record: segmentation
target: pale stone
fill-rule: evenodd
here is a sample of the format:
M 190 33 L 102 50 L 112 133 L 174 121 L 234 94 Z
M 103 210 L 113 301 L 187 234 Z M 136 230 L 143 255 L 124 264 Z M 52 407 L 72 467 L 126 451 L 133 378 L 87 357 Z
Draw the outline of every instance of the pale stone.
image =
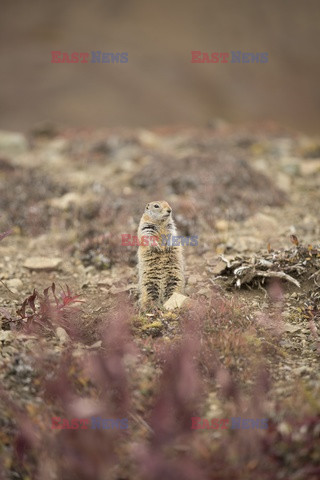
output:
M 12 331 L 10 330 L 0 330 L 0 341 L 9 341 L 13 339 L 14 337 L 14 335 Z
M 17 293 L 19 289 L 23 286 L 23 282 L 19 279 L 18 278 L 14 278 L 6 281 L 6 283 L 7 287 L 15 293 Z
M 203 287 L 197 291 L 198 296 L 199 295 L 203 295 L 207 297 L 208 298 L 209 298 L 211 294 L 211 290 L 210 289 L 206 287 Z
M 112 286 L 114 282 L 112 278 L 101 278 L 103 279 L 99 279 L 97 283 L 98 283 L 98 286 L 103 287 L 110 287 Z
M 293 325 L 289 323 L 286 323 L 285 326 L 285 331 L 288 332 L 293 333 L 297 332 L 301 330 L 301 327 L 297 325 Z
M 150 131 L 146 130 L 141 130 L 139 133 L 138 138 L 140 142 L 143 146 L 149 147 L 153 147 L 157 146 L 159 142 L 159 138 L 157 135 Z
M 62 260 L 61 258 L 38 257 L 37 257 L 29 257 L 25 262 L 23 266 L 31 270 L 57 270 L 61 266 Z
M 221 219 L 215 222 L 215 228 L 219 231 L 224 232 L 222 231 L 227 231 L 229 227 L 229 223 L 225 220 Z
M 19 133 L 4 131 L 0 131 L 0 153 L 5 154 L 16 154 L 24 152 L 27 150 L 27 143 L 26 139 L 24 135 Z
M 197 284 L 203 280 L 203 277 L 201 275 L 193 274 L 191 275 L 190 275 L 188 279 L 188 283 L 189 285 L 193 285 Z
M 227 268 L 227 264 L 222 260 L 218 262 L 211 270 L 214 275 L 218 275 L 222 273 Z
M 70 338 L 68 334 L 65 329 L 61 327 L 57 327 L 56 331 L 56 335 L 61 343 L 67 343 L 70 339 Z
M 317 174 L 320 174 L 320 160 L 316 159 L 317 160 L 305 160 L 301 163 L 300 170 L 302 175 L 305 176 L 309 176 Z
M 188 298 L 187 296 L 178 293 L 174 293 L 164 304 L 164 307 L 168 310 L 173 310 L 176 308 L 181 308 Z
M 292 178 L 288 175 L 282 172 L 279 172 L 277 175 L 276 179 L 276 183 L 279 188 L 286 192 L 290 192 L 291 187 L 292 183 Z
M 70 206 L 75 205 L 79 205 L 83 204 L 84 199 L 83 198 L 79 193 L 74 192 L 70 192 L 60 197 L 51 199 L 50 201 L 50 205 L 55 208 L 59 209 L 64 210 L 68 209 Z
M 104 404 L 94 399 L 88 398 L 79 398 L 71 402 L 71 407 L 73 412 L 75 416 L 83 418 L 92 416 L 101 415 L 103 410 Z

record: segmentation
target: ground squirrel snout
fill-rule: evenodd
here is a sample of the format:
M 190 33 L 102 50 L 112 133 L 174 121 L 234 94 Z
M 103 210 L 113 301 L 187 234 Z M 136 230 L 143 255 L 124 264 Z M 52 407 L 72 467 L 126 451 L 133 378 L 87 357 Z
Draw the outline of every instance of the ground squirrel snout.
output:
M 172 209 L 166 201 L 154 201 L 146 205 L 145 210 L 141 218 L 138 230 L 139 243 L 138 254 L 139 283 L 140 303 L 141 308 L 146 310 L 155 306 L 160 306 L 175 292 L 182 293 L 184 288 L 183 257 L 183 250 L 181 246 L 174 246 L 162 245 L 161 239 L 163 235 L 171 235 L 173 236 L 177 234 L 176 227 L 172 215 Z M 145 246 L 140 243 L 143 237 L 152 237 L 152 241 Z

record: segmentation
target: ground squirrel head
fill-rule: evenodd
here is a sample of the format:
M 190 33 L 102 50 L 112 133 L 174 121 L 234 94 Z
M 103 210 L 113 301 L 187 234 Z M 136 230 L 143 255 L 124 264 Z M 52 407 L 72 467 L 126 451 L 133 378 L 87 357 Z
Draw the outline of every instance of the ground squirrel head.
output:
M 145 214 L 147 214 L 150 218 L 152 220 L 156 222 L 160 222 L 167 223 L 172 218 L 171 215 L 172 210 L 169 204 L 165 201 L 155 201 L 147 204 L 145 208 Z

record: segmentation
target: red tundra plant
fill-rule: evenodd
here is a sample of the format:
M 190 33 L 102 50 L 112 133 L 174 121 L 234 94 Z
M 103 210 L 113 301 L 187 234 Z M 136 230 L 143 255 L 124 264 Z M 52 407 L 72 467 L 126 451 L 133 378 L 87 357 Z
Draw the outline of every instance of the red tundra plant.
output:
M 102 341 L 102 349 L 98 354 L 91 358 L 88 368 L 90 375 L 93 380 L 100 388 L 102 398 L 108 403 L 109 407 L 115 415 L 122 415 L 128 412 L 130 404 L 130 395 L 128 377 L 128 373 L 126 365 L 130 368 L 130 364 L 135 364 L 135 358 L 138 352 L 137 348 L 134 344 L 130 331 L 130 322 L 134 312 L 133 308 L 126 296 L 119 298 L 118 306 L 110 311 L 102 323 L 100 329 L 100 333 Z
M 193 300 L 186 310 L 180 313 L 181 333 L 173 337 L 150 339 L 149 344 L 130 334 L 130 324 L 135 315 L 127 297 L 122 298 L 101 321 L 97 336 L 101 343 L 99 350 L 72 342 L 56 355 L 51 352 L 36 359 L 38 385 L 35 405 L 18 407 L 9 395 L 0 395 L 2 417 L 0 416 L 0 446 L 3 432 L 12 436 L 15 454 L 7 461 L 3 452 L 4 477 L 73 480 L 125 480 L 177 480 L 233 480 L 252 479 L 271 480 L 285 478 L 309 478 L 316 480 L 318 473 L 318 461 L 319 418 L 315 415 L 303 421 L 300 429 L 280 429 L 269 416 L 271 401 L 274 412 L 284 412 L 277 399 L 272 398 L 272 384 L 264 341 L 271 342 L 262 325 L 257 325 L 255 315 L 238 302 L 224 298 L 215 289 L 209 299 Z M 213 403 L 212 393 L 220 409 L 218 417 L 268 418 L 268 429 L 252 429 L 196 430 L 191 428 L 191 417 L 209 417 Z M 52 417 L 68 418 L 92 418 L 127 418 L 129 426 L 127 430 L 113 429 L 51 429 Z M 154 377 L 153 387 L 143 394 L 135 383 L 138 367 L 146 361 Z M 136 397 L 147 395 L 148 400 L 137 405 Z M 5 410 L 11 409 L 11 433 Z M 6 445 L 4 452 L 8 453 L 12 447 Z
M 192 433 L 191 428 L 191 417 L 199 410 L 202 390 L 202 386 L 198 372 L 197 361 L 200 346 L 201 334 L 201 329 L 197 320 L 200 313 L 192 309 L 183 321 L 183 329 L 181 338 L 168 345 L 163 344 L 157 347 L 158 362 L 162 365 L 162 373 L 159 380 L 152 410 L 148 416 L 147 422 L 150 428 L 150 432 L 147 441 L 136 444 L 133 450 L 137 460 L 138 469 L 142 478 L 153 480 L 172 479 L 180 479 L 191 480 L 195 478 L 200 479 L 206 478 L 194 459 L 190 450 Z
M 37 378 L 40 385 L 37 396 L 44 400 L 34 416 L 25 408 L 19 407 L 20 412 L 19 416 L 15 413 L 18 409 L 13 405 L 12 414 L 15 424 L 15 454 L 12 469 L 19 475 L 40 479 L 46 478 L 77 479 L 84 480 L 112 478 L 113 472 L 121 469 L 126 462 L 126 445 L 128 441 L 128 433 L 127 429 L 81 428 L 52 428 L 52 417 L 68 419 L 98 417 L 105 419 L 127 418 L 130 427 L 130 391 L 127 368 L 128 358 L 134 358 L 136 351 L 131 338 L 128 322 L 131 314 L 130 307 L 122 300 L 121 307 L 112 311 L 101 328 L 102 347 L 99 351 L 88 349 L 84 345 L 79 353 L 79 343 L 75 349 L 72 343 L 57 356 L 49 356 L 44 352 L 37 352 Z
M 33 293 L 23 301 L 21 307 L 16 311 L 21 321 L 20 325 L 26 333 L 51 333 L 59 326 L 65 329 L 72 339 L 77 340 L 81 339 L 81 321 L 80 316 L 81 310 L 74 305 L 83 303 L 79 295 L 72 293 L 68 285 L 64 288 L 60 288 L 60 292 L 56 292 L 56 287 L 54 282 L 50 287 L 44 289 L 41 295 L 35 288 Z

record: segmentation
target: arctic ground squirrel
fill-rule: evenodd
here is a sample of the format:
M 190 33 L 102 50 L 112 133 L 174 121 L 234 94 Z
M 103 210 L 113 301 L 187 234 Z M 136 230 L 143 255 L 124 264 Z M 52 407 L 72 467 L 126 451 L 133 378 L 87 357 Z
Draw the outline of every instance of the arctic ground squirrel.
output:
M 138 255 L 140 306 L 143 310 L 149 310 L 153 307 L 160 307 L 174 292 L 183 293 L 185 281 L 184 280 L 184 271 L 183 250 L 182 246 L 173 246 L 171 241 L 166 242 L 166 239 L 174 237 L 177 235 L 176 227 L 172 215 L 172 210 L 169 204 L 165 201 L 155 201 L 147 204 L 139 224 L 138 233 L 139 242 Z

